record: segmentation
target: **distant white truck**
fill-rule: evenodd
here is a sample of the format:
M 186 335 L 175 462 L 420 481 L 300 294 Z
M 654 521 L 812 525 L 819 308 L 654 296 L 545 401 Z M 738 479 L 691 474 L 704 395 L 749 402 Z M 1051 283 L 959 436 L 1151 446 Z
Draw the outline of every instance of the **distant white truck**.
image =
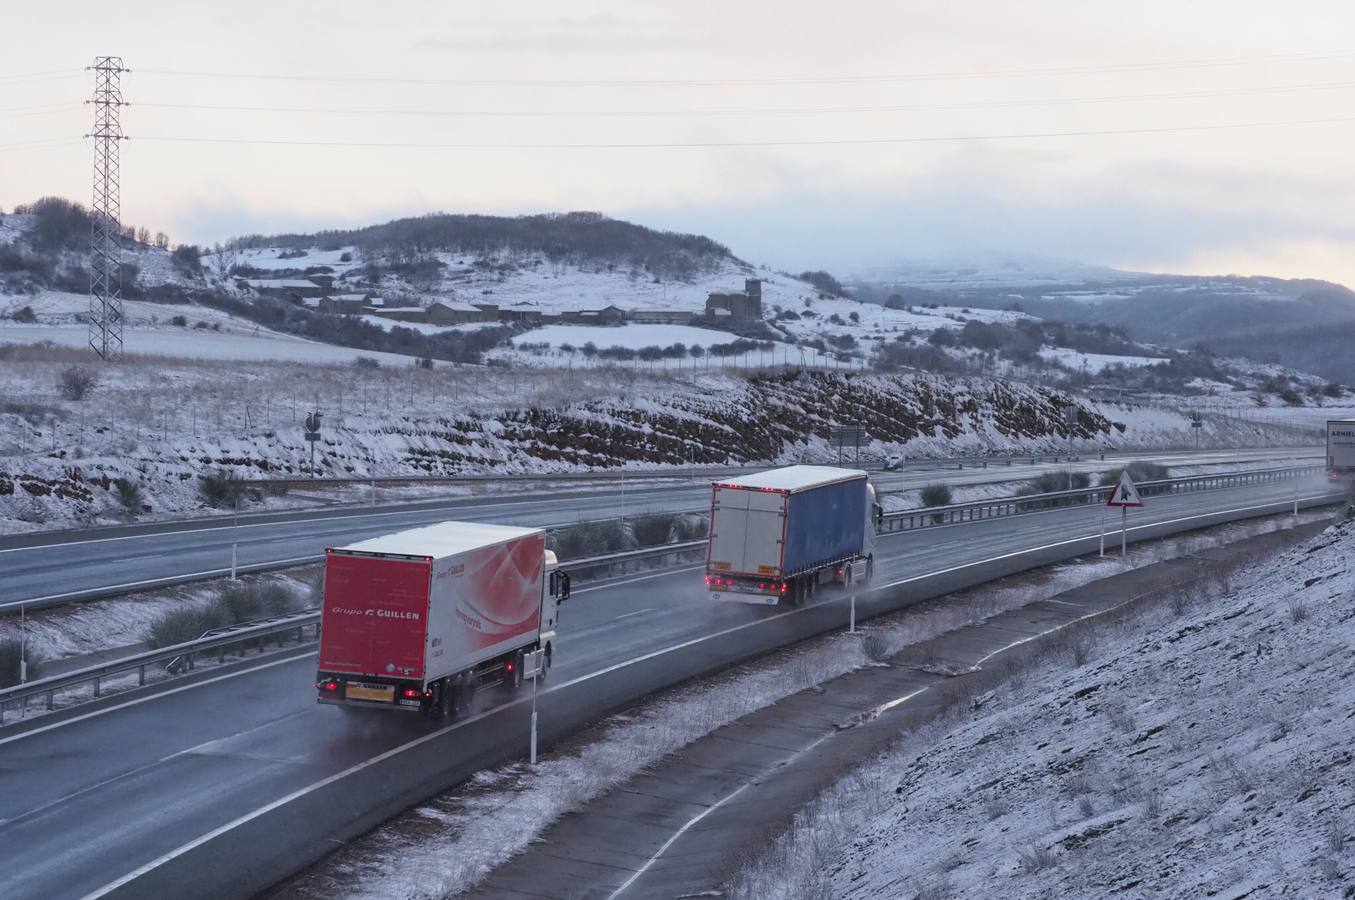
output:
M 1330 480 L 1355 480 L 1355 421 L 1347 420 L 1328 420 L 1326 430 L 1328 476 Z
M 385 708 L 449 715 L 467 706 L 478 688 L 494 685 L 520 686 L 527 662 L 539 662 L 535 670 L 543 673 L 552 660 L 560 604 L 569 597 L 569 577 L 558 570 L 555 554 L 545 549 L 545 535 L 541 529 L 448 521 L 327 550 L 316 691 L 318 703 L 347 707 Z
M 714 599 L 773 605 L 785 601 L 796 606 L 811 598 L 821 584 L 869 581 L 873 573 L 873 557 L 876 529 L 881 512 L 865 471 L 822 466 L 797 465 L 714 483 L 705 582 Z

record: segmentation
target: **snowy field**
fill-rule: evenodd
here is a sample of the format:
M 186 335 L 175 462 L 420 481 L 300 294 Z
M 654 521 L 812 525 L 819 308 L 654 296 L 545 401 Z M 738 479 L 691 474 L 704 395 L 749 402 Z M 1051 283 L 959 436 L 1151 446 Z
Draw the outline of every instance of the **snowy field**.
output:
M 902 742 L 897 751 L 846 778 L 798 816 L 790 833 L 746 873 L 736 897 L 784 900 L 808 895 L 859 900 L 888 896 L 1041 898 L 1054 897 L 1350 897 L 1355 876 L 1350 847 L 1355 839 L 1355 767 L 1350 747 L 1355 737 L 1355 659 L 1348 650 L 1355 641 L 1355 523 L 1347 521 L 1254 570 L 1214 578 L 1215 600 L 1190 592 L 1115 630 L 1092 632 L 1080 653 L 1026 673 L 983 696 L 981 706 Z
M 1170 361 L 1166 358 L 1087 353 L 1067 348 L 1046 348 L 1039 350 L 1039 356 L 1046 360 L 1060 363 L 1072 371 L 1098 374 L 1108 366 L 1116 365 L 1133 368 L 1157 365 Z
M 256 362 L 348 363 L 359 357 L 374 358 L 388 365 L 410 366 L 416 361 L 414 357 L 342 347 L 276 333 L 260 328 L 257 334 L 221 334 L 182 328 L 163 328 L 149 329 L 130 326 L 124 329 L 123 344 L 125 353 L 149 356 L 206 360 Z M 59 347 L 84 348 L 88 346 L 88 328 L 84 325 L 28 325 L 0 321 L 0 343 L 27 345 L 42 342 L 49 342 Z

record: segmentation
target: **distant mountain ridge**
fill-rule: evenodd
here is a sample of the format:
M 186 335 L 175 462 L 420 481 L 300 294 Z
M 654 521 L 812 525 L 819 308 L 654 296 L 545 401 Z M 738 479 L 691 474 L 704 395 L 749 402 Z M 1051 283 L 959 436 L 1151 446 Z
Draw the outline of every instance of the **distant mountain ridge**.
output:
M 1355 357 L 1345 336 L 1355 333 L 1355 293 L 1343 285 L 1316 279 L 1285 279 L 1262 276 L 1198 276 L 1126 272 L 1074 263 L 988 260 L 970 265 L 951 263 L 931 267 L 908 264 L 892 268 L 889 279 L 873 281 L 860 278 L 852 284 L 856 297 L 877 302 L 914 303 L 935 302 L 991 309 L 1017 309 L 1041 318 L 1085 325 L 1104 325 L 1124 329 L 1135 339 L 1184 349 L 1200 345 L 1309 371 L 1347 383 L 1355 382 Z

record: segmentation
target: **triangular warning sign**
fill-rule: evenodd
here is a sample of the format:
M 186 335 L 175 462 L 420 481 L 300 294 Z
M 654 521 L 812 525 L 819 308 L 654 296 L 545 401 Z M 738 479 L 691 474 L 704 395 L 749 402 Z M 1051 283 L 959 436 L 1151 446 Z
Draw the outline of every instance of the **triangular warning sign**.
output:
M 1107 506 L 1118 507 L 1143 507 L 1144 503 L 1137 490 L 1126 471 L 1122 471 L 1120 478 L 1115 488 L 1112 492 L 1107 502 Z

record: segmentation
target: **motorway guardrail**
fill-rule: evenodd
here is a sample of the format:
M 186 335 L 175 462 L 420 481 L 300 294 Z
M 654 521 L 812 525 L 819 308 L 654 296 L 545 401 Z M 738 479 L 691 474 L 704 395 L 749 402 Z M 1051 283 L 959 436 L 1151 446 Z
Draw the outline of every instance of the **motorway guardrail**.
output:
M 254 625 L 247 625 L 229 632 L 140 653 L 55 676 L 0 690 L 0 725 L 4 722 L 5 707 L 24 704 L 34 698 L 43 698 L 48 710 L 54 707 L 55 695 L 58 691 L 93 683 L 93 698 L 101 696 L 105 679 L 134 671 L 138 672 L 138 686 L 145 686 L 147 667 L 181 657 L 188 658 L 190 669 L 193 656 L 214 650 L 220 650 L 223 660 L 226 649 L 256 641 L 262 654 L 266 640 L 272 639 L 281 643 L 282 637 L 296 633 L 296 643 L 302 643 L 306 628 L 314 628 L 318 637 L 319 613 L 305 612 Z
M 999 498 L 951 505 L 891 511 L 884 514 L 881 533 L 894 533 L 922 528 L 1025 514 L 1063 506 L 1103 504 L 1114 489 L 1115 484 L 1064 491 Z M 1325 466 L 1313 465 L 1215 474 L 1208 474 L 1144 482 L 1136 486 L 1142 495 L 1147 496 L 1226 488 L 1292 479 L 1325 472 Z
M 0 725 L 4 724 L 5 710 L 40 699 L 48 710 L 54 709 L 56 692 L 88 684 L 94 685 L 91 699 L 101 697 L 104 680 L 136 671 L 138 687 L 146 685 L 147 666 L 178 663 L 192 671 L 196 657 L 214 650 L 218 652 L 218 662 L 224 662 L 227 649 L 256 644 L 261 654 L 269 641 L 282 645 L 284 638 L 295 632 L 295 644 L 303 643 L 306 630 L 313 630 L 313 639 L 319 639 L 320 612 L 308 611 L 260 622 L 241 625 L 190 641 L 141 653 L 0 690 Z M 629 564 L 654 560 L 705 550 L 706 540 L 674 543 L 605 555 L 561 561 L 560 565 L 572 573 L 591 572 L 601 568 L 624 568 Z

